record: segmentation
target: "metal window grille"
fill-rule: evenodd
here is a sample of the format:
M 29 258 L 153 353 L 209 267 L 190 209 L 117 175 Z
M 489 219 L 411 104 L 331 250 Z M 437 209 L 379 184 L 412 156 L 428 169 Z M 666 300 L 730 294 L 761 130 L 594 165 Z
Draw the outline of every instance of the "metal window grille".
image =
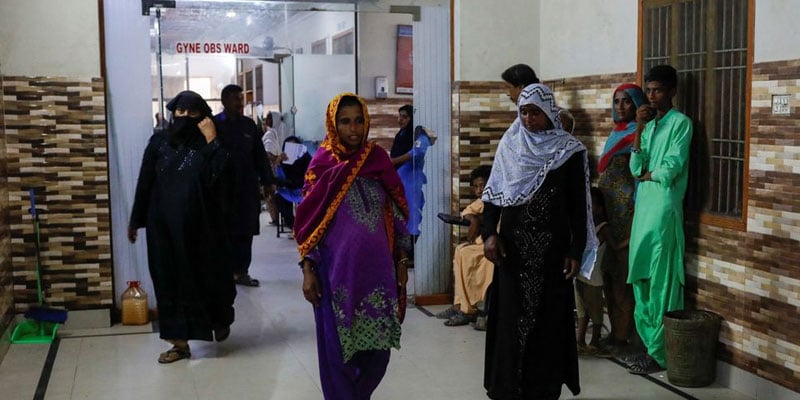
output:
M 658 64 L 670 64 L 678 70 L 680 83 L 675 105 L 694 120 L 690 184 L 687 195 L 687 206 L 693 210 L 729 217 L 742 217 L 743 208 L 746 132 L 745 122 L 748 109 L 746 102 L 749 36 L 748 27 L 748 0 L 644 0 L 642 54 L 644 72 Z

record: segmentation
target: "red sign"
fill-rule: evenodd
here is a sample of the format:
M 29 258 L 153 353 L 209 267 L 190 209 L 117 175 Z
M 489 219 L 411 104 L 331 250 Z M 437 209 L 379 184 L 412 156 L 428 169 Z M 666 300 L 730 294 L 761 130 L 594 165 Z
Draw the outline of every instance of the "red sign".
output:
M 211 42 L 177 42 L 175 50 L 179 54 L 240 54 L 245 55 L 250 54 L 250 47 L 249 43 L 233 43 Z

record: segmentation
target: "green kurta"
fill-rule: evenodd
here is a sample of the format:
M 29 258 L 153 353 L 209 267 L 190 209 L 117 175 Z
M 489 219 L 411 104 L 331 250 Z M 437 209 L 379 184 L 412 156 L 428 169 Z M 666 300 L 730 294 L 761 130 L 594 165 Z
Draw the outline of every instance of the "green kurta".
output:
M 630 161 L 631 174 L 638 177 L 650 170 L 652 181 L 640 181 L 636 193 L 636 202 L 630 239 L 628 283 L 633 284 L 636 304 L 634 314 L 637 330 L 652 357 L 663 367 L 665 362 L 663 327 L 662 316 L 666 312 L 683 308 L 684 265 L 683 260 L 685 243 L 683 227 L 683 200 L 687 186 L 692 123 L 688 117 L 673 108 L 659 120 L 649 122 L 642 133 L 640 153 L 632 153 Z

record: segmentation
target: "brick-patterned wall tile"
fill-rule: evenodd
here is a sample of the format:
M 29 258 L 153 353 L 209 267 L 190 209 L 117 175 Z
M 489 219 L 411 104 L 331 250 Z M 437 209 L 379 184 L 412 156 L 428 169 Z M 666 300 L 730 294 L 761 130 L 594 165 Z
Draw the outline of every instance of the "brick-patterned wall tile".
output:
M 12 269 L 10 246 L 11 241 L 10 230 L 8 195 L 8 179 L 7 156 L 5 128 L 5 115 L 3 91 L 3 77 L 0 75 L 0 332 L 4 332 L 9 324 L 13 315 L 14 310 L 13 301 L 13 292 Z
M 690 222 L 687 229 L 687 295 L 690 305 L 718 312 L 725 320 L 719 339 L 725 348 L 721 353 L 722 359 L 748 371 L 796 391 L 800 391 L 800 287 L 800 265 L 796 260 L 800 238 L 800 121 L 796 116 L 800 103 L 800 60 L 759 63 L 753 66 L 747 218 L 747 228 L 744 232 Z M 791 116 L 771 116 L 771 95 L 792 93 Z
M 453 187 L 455 212 L 472 202 L 468 179 L 469 171 L 482 164 L 491 163 L 500 138 L 516 116 L 515 106 L 509 99 L 502 82 L 485 82 L 463 81 L 453 83 L 452 97 L 453 123 L 454 153 L 453 171 L 458 171 L 458 187 Z M 554 90 L 558 104 L 570 110 L 576 120 L 574 133 L 589 149 L 592 166 L 596 165 L 596 156 L 601 152 L 606 138 L 613 126 L 610 110 L 614 89 L 622 83 L 632 82 L 635 77 L 633 73 L 625 73 L 564 79 L 544 82 Z
M 374 140 L 386 150 L 390 150 L 393 140 L 399 129 L 397 121 L 398 109 L 404 105 L 413 103 L 413 99 L 409 98 L 388 98 L 386 99 L 377 99 L 367 100 L 368 109 L 370 116 L 370 139 Z
M 98 78 L 85 79 L 5 76 L 3 80 L 6 151 L 8 166 L 8 219 L 12 248 L 11 254 L 16 305 L 19 312 L 36 299 L 34 236 L 29 207 L 28 188 L 36 189 L 37 208 L 44 210 L 40 217 L 42 275 L 43 284 L 50 304 L 75 309 L 107 308 L 112 304 L 112 285 L 107 148 L 105 123 L 104 82 Z
M 796 254 L 800 246 L 800 120 L 797 115 L 800 108 L 800 59 L 757 64 L 753 66 L 747 222 L 747 231 L 742 231 L 701 224 L 692 216 L 687 216 L 686 237 L 687 307 L 712 310 L 722 316 L 720 359 L 795 391 L 800 391 L 800 267 Z M 490 162 L 500 137 L 516 115 L 499 82 L 455 82 L 452 93 L 453 169 L 459 173 L 454 189 L 453 211 L 462 208 L 470 201 L 467 177 L 470 170 L 481 163 Z M 634 73 L 573 78 L 544 82 L 554 90 L 559 104 L 569 109 L 576 119 L 575 135 L 586 144 L 594 166 L 612 125 L 610 111 L 612 91 L 618 84 L 634 81 Z M 771 94 L 791 94 L 791 116 L 771 116 Z

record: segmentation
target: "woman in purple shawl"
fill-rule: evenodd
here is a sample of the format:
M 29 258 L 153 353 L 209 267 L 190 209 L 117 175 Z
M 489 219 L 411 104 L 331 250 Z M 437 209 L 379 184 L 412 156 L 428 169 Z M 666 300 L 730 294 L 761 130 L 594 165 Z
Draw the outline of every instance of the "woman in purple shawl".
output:
M 614 243 L 627 243 L 629 236 L 634 207 L 635 181 L 628 167 L 633 139 L 637 124 L 635 118 L 637 108 L 646 102 L 645 96 L 641 88 L 634 84 L 623 84 L 614 91 L 612 113 L 615 126 L 606 143 L 598 165 L 599 179 L 598 185 L 603 194 L 607 212 L 609 230 Z M 628 251 L 627 246 L 621 251 L 607 253 L 602 261 L 603 269 L 604 292 L 607 303 L 611 327 L 611 331 L 606 342 L 610 347 L 621 347 L 626 345 L 633 330 L 633 321 L 634 299 L 631 285 L 627 284 L 628 270 Z
M 342 93 L 329 103 L 326 119 L 326 137 L 310 163 L 303 190 L 304 198 L 297 208 L 294 230 L 304 275 L 303 296 L 314 305 L 320 375 L 324 398 L 330 400 L 369 399 L 384 376 L 390 357 L 390 347 L 399 348 L 402 318 L 404 314 L 407 254 L 411 244 L 406 227 L 407 211 L 402 184 L 387 154 L 373 142 L 368 142 L 369 117 L 364 100 L 352 93 Z

